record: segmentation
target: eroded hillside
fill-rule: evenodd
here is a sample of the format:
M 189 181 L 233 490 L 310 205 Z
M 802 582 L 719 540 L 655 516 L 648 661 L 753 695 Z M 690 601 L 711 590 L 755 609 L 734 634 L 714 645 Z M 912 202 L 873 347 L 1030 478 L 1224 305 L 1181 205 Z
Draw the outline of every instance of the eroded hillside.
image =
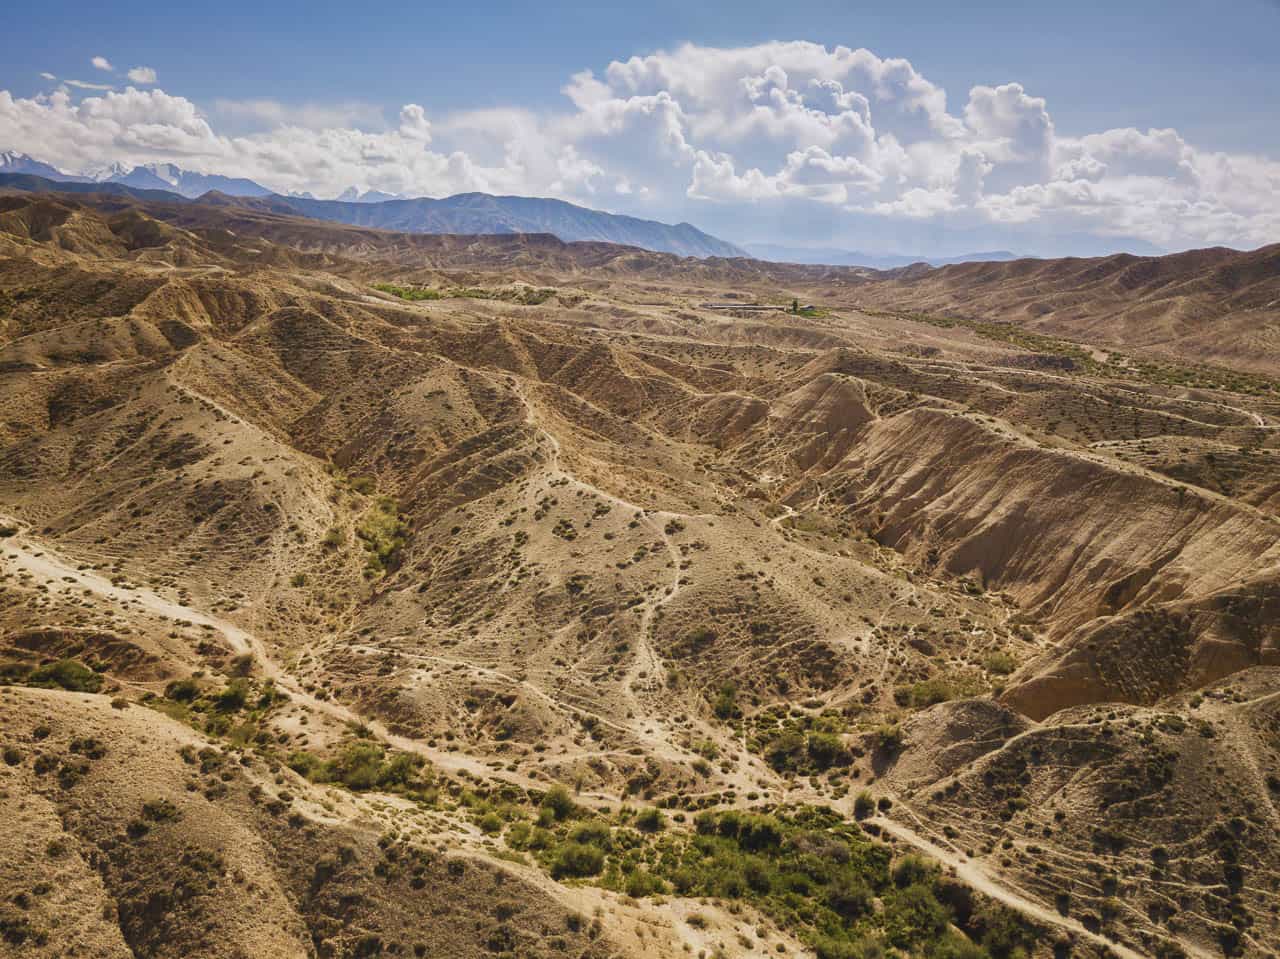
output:
M 0 195 L 0 650 L 4 801 L 12 807 L 0 921 L 7 944 L 40 955 L 249 955 L 881 955 L 1266 955 L 1280 947 L 1276 896 L 1280 786 L 1280 391 L 1275 364 L 1115 343 L 1087 325 L 1003 324 L 919 312 L 921 291 L 856 270 L 679 258 L 542 237 L 408 237 L 205 204 L 142 204 L 114 198 Z M 706 303 L 791 304 L 816 304 L 801 314 L 706 308 Z

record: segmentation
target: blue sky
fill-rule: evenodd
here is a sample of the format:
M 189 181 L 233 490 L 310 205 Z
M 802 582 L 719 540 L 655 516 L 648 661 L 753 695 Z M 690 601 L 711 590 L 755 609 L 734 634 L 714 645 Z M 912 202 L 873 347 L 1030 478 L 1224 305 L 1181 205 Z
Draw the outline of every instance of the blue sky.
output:
M 1213 243 L 1249 246 L 1276 239 L 1277 209 L 1256 195 L 1280 183 L 1280 3 L 1270 0 L 1045 4 L 659 2 L 647 3 L 436 4 L 220 3 L 216 5 L 117 3 L 27 5 L 0 30 L 0 87 L 15 106 L 7 119 L 0 99 L 0 149 L 18 149 L 70 168 L 165 159 L 194 169 L 254 176 L 273 188 L 337 193 L 344 175 L 361 187 L 437 195 L 467 187 L 556 195 L 595 207 L 695 222 L 730 239 L 929 253 L 961 253 L 974 244 L 1048 253 L 1183 247 Z M 908 122 L 881 83 L 887 67 L 845 69 L 834 50 L 866 48 L 881 64 L 905 58 L 918 81 L 946 96 L 943 114 L 915 98 L 908 110 L 935 111 L 928 132 Z M 749 51 L 700 87 L 688 77 L 718 51 Z M 272 157 L 300 137 L 315 174 Z M 421 108 L 412 116 L 421 157 L 406 154 L 405 105 Z M 832 54 L 826 59 L 776 43 L 798 39 Z M 126 71 L 145 65 L 157 82 L 133 84 Z M 111 113 L 115 127 L 75 132 Z M 590 89 L 573 79 L 589 69 L 597 79 Z M 165 123 L 180 132 L 147 139 Z M 44 131 L 68 123 L 62 141 Z M 131 86 L 147 99 L 119 100 Z M 93 56 L 109 60 L 111 71 L 91 66 Z

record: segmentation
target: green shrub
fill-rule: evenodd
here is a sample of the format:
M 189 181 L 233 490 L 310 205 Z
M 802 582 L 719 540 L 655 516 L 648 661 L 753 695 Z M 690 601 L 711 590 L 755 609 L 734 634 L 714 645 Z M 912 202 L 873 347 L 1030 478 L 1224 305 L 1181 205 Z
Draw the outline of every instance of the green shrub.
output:
M 731 810 L 721 815 L 718 827 L 720 835 L 734 837 L 744 849 L 754 851 L 777 846 L 782 840 L 782 829 L 778 820 L 772 816 L 758 813 L 740 813 Z
M 863 790 L 856 796 L 854 804 L 854 815 L 856 820 L 862 820 L 871 816 L 875 810 L 875 799 L 869 791 Z
M 1015 659 L 1005 651 L 998 651 L 990 654 L 983 661 L 984 668 L 989 672 L 998 675 L 1009 675 L 1016 669 L 1017 664 Z
M 152 822 L 169 822 L 178 820 L 182 814 L 170 800 L 161 798 L 145 801 L 142 807 L 143 818 Z
M 828 936 L 820 936 L 814 942 L 814 950 L 818 959 L 884 959 L 885 951 L 880 942 L 868 936 L 860 936 L 851 941 L 839 939 Z
M 598 820 L 594 820 L 577 825 L 569 834 L 570 841 L 578 844 L 593 845 L 607 851 L 611 848 L 611 831 L 608 825 Z
M 573 816 L 576 812 L 577 807 L 567 789 L 562 785 L 555 785 L 546 793 L 541 804 L 543 809 L 549 810 L 555 820 L 559 821 Z
M 769 743 L 764 752 L 765 760 L 778 772 L 796 771 L 802 766 L 806 753 L 806 738 L 798 729 L 790 728 Z
M 48 688 L 57 688 L 77 692 L 95 693 L 99 691 L 103 682 L 102 677 L 83 664 L 73 659 L 62 659 L 52 663 L 37 667 L 27 677 L 27 685 Z
M 982 930 L 981 943 L 987 953 L 995 959 L 1026 959 L 1036 944 L 1036 936 L 1021 924 L 1017 915 L 1009 909 L 997 905 L 989 904 L 977 918 L 977 926 Z
M 905 737 L 900 727 L 895 724 L 886 724 L 878 728 L 875 735 L 875 741 L 878 749 L 890 755 L 900 752 L 905 744 Z
M 807 742 L 807 753 L 812 762 L 820 769 L 826 769 L 838 765 L 848 765 L 850 758 L 841 738 L 833 733 L 821 732 L 813 732 L 808 735 Z
M 401 519 L 395 499 L 385 496 L 378 496 L 362 518 L 356 530 L 368 553 L 367 566 L 371 572 L 380 574 L 386 571 L 395 561 L 406 540 L 408 528 Z
M 719 690 L 713 703 L 713 712 L 716 717 L 722 720 L 736 718 L 741 715 L 736 698 L 736 686 L 731 683 L 726 683 Z
M 936 873 L 936 868 L 931 862 L 916 854 L 910 853 L 901 857 L 894 862 L 891 871 L 891 878 L 896 886 L 902 889 L 915 884 L 930 882 Z
M 716 631 L 708 627 L 703 626 L 690 631 L 674 643 L 671 649 L 672 657 L 678 659 L 687 658 L 701 653 L 711 646 L 717 639 Z
M 529 844 L 534 828 L 528 822 L 514 822 L 507 831 L 505 837 L 506 844 L 514 849 L 523 850 L 529 848 Z
M 350 744 L 330 763 L 335 779 L 352 790 L 361 791 L 375 788 L 383 781 L 384 761 L 384 749 L 375 743 L 365 742 L 355 742 Z
M 237 712 L 243 709 L 248 700 L 249 692 L 248 683 L 242 679 L 234 679 L 216 696 L 215 705 L 218 710 L 224 712 Z
M 445 294 L 438 290 L 428 287 L 406 287 L 383 283 L 373 285 L 373 289 L 390 294 L 407 301 L 425 301 L 442 299 Z
M 934 947 L 930 955 L 931 959 L 990 959 L 988 951 L 974 943 L 963 935 L 955 932 L 950 932 L 938 943 Z
M 951 919 L 949 913 L 939 902 L 927 886 L 918 884 L 902 889 L 892 896 L 886 906 L 885 918 L 889 941 L 894 945 L 903 948 L 940 937 L 946 931 Z
M 380 771 L 378 782 L 380 786 L 409 786 L 418 778 L 420 771 L 425 764 L 425 759 L 417 754 L 405 752 L 396 752 L 384 765 Z
M 200 690 L 199 684 L 193 678 L 171 681 L 165 688 L 165 698 L 180 702 L 191 702 L 199 696 Z
M 657 833 L 666 827 L 665 818 L 660 810 L 654 807 L 647 807 L 638 813 L 635 819 L 635 827 L 645 833 Z
M 561 844 L 557 849 L 551 863 L 551 871 L 554 878 L 571 877 L 583 877 L 595 875 L 601 872 L 604 862 L 604 852 L 595 846 L 572 841 Z
M 897 687 L 894 692 L 895 702 L 902 707 L 923 708 L 956 698 L 957 690 L 944 679 L 933 678 L 912 684 Z
M 294 771 L 308 779 L 315 778 L 315 774 L 323 764 L 317 757 L 304 751 L 295 751 L 289 755 L 286 764 Z
M 651 874 L 648 870 L 641 868 L 633 871 L 627 877 L 625 885 L 626 894 L 633 898 L 641 898 L 666 892 L 666 885 L 661 879 Z
M 826 898 L 828 907 L 834 912 L 846 919 L 853 920 L 872 912 L 874 905 L 874 894 L 868 885 L 860 879 L 842 874 L 827 887 Z
M 389 756 L 381 745 L 364 739 L 347 743 L 333 759 L 325 762 L 305 751 L 296 751 L 288 757 L 287 766 L 314 782 L 336 782 L 354 791 L 381 789 L 392 791 L 414 790 L 425 787 L 420 775 L 426 761 L 420 756 L 405 752 L 394 752 Z

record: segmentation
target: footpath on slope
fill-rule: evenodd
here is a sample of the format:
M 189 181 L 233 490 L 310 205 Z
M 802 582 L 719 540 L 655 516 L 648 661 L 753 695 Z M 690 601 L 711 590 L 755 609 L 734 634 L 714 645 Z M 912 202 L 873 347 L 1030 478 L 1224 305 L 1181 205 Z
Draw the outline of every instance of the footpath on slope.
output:
M 220 631 L 237 652 L 252 654 L 267 676 L 292 696 L 313 709 L 343 723 L 364 725 L 383 741 L 400 750 L 421 755 L 443 770 L 488 778 L 499 778 L 531 789 L 544 790 L 546 784 L 506 770 L 496 770 L 473 758 L 433 749 L 416 740 L 391 733 L 381 722 L 366 718 L 335 701 L 316 699 L 273 661 L 258 638 L 230 622 L 160 597 L 149 589 L 121 587 L 92 571 L 77 569 L 75 565 L 21 531 L 0 543 L 0 557 L 6 567 L 15 565 L 47 580 L 73 585 L 115 601 L 126 607 L 132 606 L 172 620 L 183 620 Z M 1122 959 L 1148 959 L 1140 952 L 1089 930 L 1078 920 L 1058 914 L 990 875 L 982 866 L 959 853 L 943 848 L 900 822 L 879 816 L 869 820 L 891 835 L 950 868 L 960 880 L 981 893 L 1029 917 L 1107 948 Z M 1200 959 L 1212 959 L 1211 955 L 1186 943 L 1180 943 L 1189 954 Z M 585 794 L 598 801 L 616 805 L 617 798 L 604 794 Z M 0 522 L 21 526 L 10 517 L 0 514 Z

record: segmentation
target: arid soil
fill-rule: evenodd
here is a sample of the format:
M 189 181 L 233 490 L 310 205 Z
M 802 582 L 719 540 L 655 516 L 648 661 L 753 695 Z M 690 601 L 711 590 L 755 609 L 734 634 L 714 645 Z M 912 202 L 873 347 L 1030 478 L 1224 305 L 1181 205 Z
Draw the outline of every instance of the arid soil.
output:
M 0 952 L 55 956 L 755 956 L 1272 955 L 1280 950 L 1280 325 L 1277 251 L 872 271 L 675 257 L 544 237 L 409 236 L 301 220 L 228 204 L 142 204 L 117 198 L 0 195 L 0 802 Z M 925 883 L 951 911 L 927 935 L 903 919 L 915 850 L 934 869 Z M 715 836 L 746 856 L 746 886 L 695 879 Z M 850 906 L 824 868 L 879 861 L 865 907 Z M 768 856 L 720 818 L 729 810 L 785 826 Z M 816 305 L 802 314 L 704 309 L 704 302 L 792 303 Z M 767 879 L 784 859 L 824 880 Z

